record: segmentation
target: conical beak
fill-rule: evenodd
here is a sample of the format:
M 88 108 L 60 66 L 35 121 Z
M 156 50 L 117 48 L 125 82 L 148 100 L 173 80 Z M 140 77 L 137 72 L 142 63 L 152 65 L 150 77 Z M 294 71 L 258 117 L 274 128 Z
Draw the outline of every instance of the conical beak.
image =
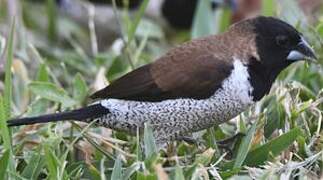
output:
M 306 60 L 314 61 L 318 59 L 317 58 L 313 49 L 306 40 L 302 37 L 301 40 L 297 46 L 292 50 L 290 52 L 287 58 L 287 60 L 291 61 Z

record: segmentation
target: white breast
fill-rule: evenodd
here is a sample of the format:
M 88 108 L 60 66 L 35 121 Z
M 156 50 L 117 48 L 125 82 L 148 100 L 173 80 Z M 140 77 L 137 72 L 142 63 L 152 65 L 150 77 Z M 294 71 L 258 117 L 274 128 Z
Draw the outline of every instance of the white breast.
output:
M 222 87 L 223 90 L 226 91 L 226 94 L 236 98 L 240 100 L 241 102 L 245 104 L 249 104 L 253 103 L 253 98 L 251 94 L 253 90 L 249 80 L 250 76 L 247 68 L 241 61 L 235 58 L 233 64 L 233 69 L 230 76 L 223 82 Z

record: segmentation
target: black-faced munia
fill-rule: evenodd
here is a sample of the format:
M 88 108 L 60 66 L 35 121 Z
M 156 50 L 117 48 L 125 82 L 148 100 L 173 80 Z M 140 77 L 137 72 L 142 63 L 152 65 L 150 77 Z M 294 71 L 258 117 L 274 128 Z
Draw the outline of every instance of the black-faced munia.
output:
M 9 126 L 25 125 L 30 124 L 66 120 L 74 120 L 86 122 L 96 121 L 96 124 L 132 134 L 136 133 L 137 128 L 142 129 L 147 121 L 152 126 L 156 139 L 159 143 L 177 139 L 188 134 L 225 122 L 238 115 L 269 92 L 272 84 L 279 73 L 289 65 L 300 60 L 315 57 L 314 51 L 299 32 L 290 25 L 273 17 L 265 17 L 261 16 L 239 22 L 231 26 L 226 32 L 219 35 L 213 35 L 193 40 L 172 49 L 162 57 L 127 74 L 115 81 L 105 88 L 95 93 L 91 97 L 98 100 L 95 103 L 83 108 L 71 111 L 34 117 L 21 118 L 8 121 Z

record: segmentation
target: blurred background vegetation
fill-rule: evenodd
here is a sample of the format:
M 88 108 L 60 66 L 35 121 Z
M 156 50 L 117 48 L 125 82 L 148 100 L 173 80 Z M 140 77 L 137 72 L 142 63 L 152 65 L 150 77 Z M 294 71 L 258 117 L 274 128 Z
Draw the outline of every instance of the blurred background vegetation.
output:
M 322 57 L 323 53 L 323 2 L 319 0 L 212 0 L 141 0 L 94 0 L 88 1 L 70 0 L 0 0 L 0 179 L 149 179 L 295 179 L 322 179 L 323 157 L 322 115 L 323 87 Z M 185 142 L 175 142 L 168 144 L 167 148 L 161 151 L 157 151 L 149 128 L 145 129 L 144 137 L 134 137 L 90 124 L 63 122 L 27 126 L 8 129 L 6 125 L 7 118 L 19 116 L 31 116 L 79 107 L 89 103 L 88 95 L 135 68 L 152 61 L 176 45 L 193 38 L 224 32 L 229 25 L 244 18 L 260 14 L 281 18 L 299 29 L 311 43 L 319 56 L 318 63 L 297 63 L 282 72 L 268 96 L 244 113 L 227 123 L 196 134 L 197 144 L 189 144 Z M 245 134 L 232 140 L 226 139 L 238 133 Z M 140 144 L 144 147 L 142 152 Z

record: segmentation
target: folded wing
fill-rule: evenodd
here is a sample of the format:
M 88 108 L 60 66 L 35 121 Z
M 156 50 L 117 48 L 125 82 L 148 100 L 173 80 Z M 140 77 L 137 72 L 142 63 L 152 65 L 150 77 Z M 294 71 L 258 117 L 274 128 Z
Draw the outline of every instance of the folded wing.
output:
M 152 102 L 161 101 L 169 99 L 183 98 L 204 99 L 209 97 L 214 94 L 215 91 L 220 88 L 224 79 L 229 76 L 232 69 L 231 59 L 227 58 L 218 59 L 213 53 L 202 48 L 198 48 L 190 47 L 190 49 L 184 48 L 178 48 L 172 51 L 151 64 L 145 65 L 127 74 L 115 81 L 105 88 L 94 93 L 91 97 L 97 99 L 105 99 L 110 98 L 139 101 L 148 101 Z

